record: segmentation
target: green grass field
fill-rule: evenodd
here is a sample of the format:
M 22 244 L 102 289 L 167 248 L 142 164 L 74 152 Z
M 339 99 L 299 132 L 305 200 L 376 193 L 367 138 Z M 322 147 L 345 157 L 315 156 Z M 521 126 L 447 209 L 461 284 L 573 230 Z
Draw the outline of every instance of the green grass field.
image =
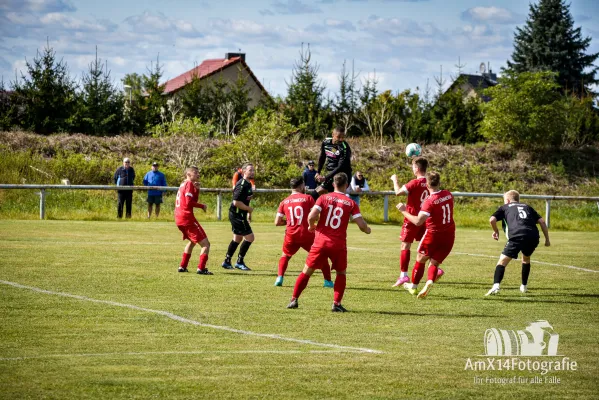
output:
M 219 266 L 230 238 L 229 223 L 207 222 L 203 225 L 213 245 L 208 266 L 216 275 L 179 274 L 176 270 L 184 245 L 173 222 L 0 220 L 0 398 L 110 399 L 270 398 L 282 399 L 324 398 L 464 398 L 517 399 L 596 398 L 599 387 L 599 263 L 599 238 L 596 232 L 551 232 L 552 248 L 539 248 L 532 259 L 557 265 L 533 264 L 527 295 L 519 294 L 520 266 L 513 263 L 508 267 L 500 295 L 491 299 L 482 297 L 491 286 L 495 263 L 505 241 L 493 242 L 490 230 L 459 229 L 453 254 L 444 263 L 446 274 L 426 300 L 417 300 L 402 289 L 391 288 L 398 274 L 399 226 L 375 225 L 369 237 L 350 224 L 348 286 L 343 303 L 351 312 L 344 314 L 330 313 L 333 291 L 322 287 L 322 276 L 315 273 L 296 310 L 286 310 L 295 280 L 306 258 L 303 250 L 292 259 L 283 287 L 273 287 L 284 230 L 265 223 L 253 224 L 257 239 L 245 259 L 253 272 L 225 271 Z M 559 335 L 558 353 L 577 363 L 577 371 L 550 372 L 465 370 L 467 360 L 485 360 L 483 338 L 487 328 L 521 330 L 535 320 L 548 320 Z M 488 383 L 486 378 L 527 378 L 527 383 Z M 562 357 L 530 357 L 534 360 L 562 360 Z M 194 269 L 200 252 L 196 248 L 190 270 Z M 545 377 L 559 378 L 559 383 L 545 383 Z M 534 377 L 541 377 L 542 383 L 529 383 Z

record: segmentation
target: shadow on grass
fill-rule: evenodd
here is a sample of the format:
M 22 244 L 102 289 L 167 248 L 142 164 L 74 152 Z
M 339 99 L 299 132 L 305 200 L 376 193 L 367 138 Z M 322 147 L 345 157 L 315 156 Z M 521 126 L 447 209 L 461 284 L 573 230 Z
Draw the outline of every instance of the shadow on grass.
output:
M 449 314 L 437 313 L 431 313 L 423 312 L 419 313 L 413 312 L 387 311 L 354 311 L 357 313 L 364 313 L 385 315 L 404 316 L 420 316 L 424 317 L 433 316 L 439 317 L 458 318 L 496 318 L 500 317 L 499 315 L 485 314 L 455 314 L 447 313 Z
M 502 302 L 513 303 L 537 303 L 560 304 L 589 304 L 584 302 L 565 301 L 553 300 L 547 300 L 528 297 L 516 298 L 502 298 L 494 297 L 492 298 L 486 297 L 485 300 L 490 301 Z

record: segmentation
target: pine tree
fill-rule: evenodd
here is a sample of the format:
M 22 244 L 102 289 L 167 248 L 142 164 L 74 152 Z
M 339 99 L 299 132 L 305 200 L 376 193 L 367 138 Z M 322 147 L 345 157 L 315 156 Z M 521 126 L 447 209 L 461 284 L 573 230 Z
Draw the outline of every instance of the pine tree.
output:
M 558 73 L 558 82 L 563 90 L 571 91 L 580 95 L 589 91 L 590 85 L 599 83 L 596 77 L 597 68 L 593 63 L 599 58 L 599 53 L 589 54 L 585 53 L 590 45 L 591 37 L 583 37 L 580 27 L 574 29 L 574 22 L 569 9 L 570 5 L 563 0 L 540 0 L 538 4 L 530 4 L 530 13 L 524 26 L 516 30 L 512 60 L 507 62 L 509 70 L 517 73 L 522 72 L 551 71 Z
M 123 97 L 112 84 L 107 66 L 97 55 L 97 47 L 95 60 L 90 63 L 88 72 L 83 74 L 82 81 L 82 92 L 80 95 L 80 103 L 78 109 L 78 127 L 84 133 L 95 135 L 106 134 L 117 134 L 121 132 L 121 125 L 123 114 Z
M 143 76 L 143 86 L 145 98 L 146 130 L 147 131 L 152 127 L 157 125 L 163 122 L 163 118 L 166 114 L 166 99 L 163 95 L 164 85 L 160 83 L 163 73 L 163 69 L 159 62 L 159 57 L 157 57 L 156 64 L 151 63 L 149 68 L 147 68 L 148 74 Z
M 304 125 L 304 135 L 312 138 L 321 136 L 323 129 L 322 115 L 323 103 L 322 105 L 325 86 L 318 77 L 318 65 L 312 62 L 309 44 L 306 51 L 303 46 L 300 52 L 300 59 L 295 63 L 292 74 L 291 80 L 288 84 L 288 92 L 286 100 L 286 114 L 290 119 L 292 124 L 297 126 Z
M 354 72 L 352 62 L 352 69 L 351 74 L 346 69 L 346 62 L 344 61 L 342 66 L 342 70 L 339 79 L 340 86 L 339 93 L 332 104 L 334 111 L 336 124 L 338 124 L 344 127 L 347 134 L 355 125 L 355 116 L 357 108 L 357 98 L 358 94 L 356 88 L 357 75 Z
M 136 73 L 131 73 L 126 75 L 122 80 L 123 86 L 129 86 L 125 88 L 124 97 L 124 129 L 136 134 L 144 134 L 146 126 L 145 103 L 145 99 L 143 95 L 143 76 Z
M 27 76 L 21 72 L 22 83 L 17 80 L 12 84 L 16 94 L 23 102 L 26 110 L 21 121 L 22 127 L 39 133 L 46 134 L 71 131 L 73 123 L 73 118 L 76 102 L 75 83 L 70 79 L 67 64 L 61 60 L 57 62 L 55 52 L 48 43 L 41 54 L 38 52 L 32 63 L 26 60 Z

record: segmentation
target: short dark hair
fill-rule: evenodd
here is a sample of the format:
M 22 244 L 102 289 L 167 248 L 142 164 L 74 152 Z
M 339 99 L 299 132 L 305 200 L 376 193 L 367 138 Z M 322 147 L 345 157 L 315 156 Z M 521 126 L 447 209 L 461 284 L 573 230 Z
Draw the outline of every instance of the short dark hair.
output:
M 297 178 L 292 178 L 290 181 L 290 186 L 292 189 L 296 189 L 304 183 L 303 177 L 295 177 Z
M 413 160 L 413 164 L 416 164 L 421 172 L 426 173 L 428 166 L 428 160 L 423 157 L 418 157 Z
M 338 125 L 334 128 L 334 132 L 336 132 L 344 134 L 345 133 L 345 129 L 342 125 Z
M 253 164 L 251 163 L 244 163 L 242 166 L 242 171 L 244 171 L 245 173 L 245 171 L 249 166 L 253 166 Z
M 333 180 L 334 182 L 334 186 L 337 187 L 347 185 L 348 181 L 348 178 L 346 174 L 342 172 L 335 175 Z
M 438 172 L 432 171 L 426 174 L 427 185 L 430 187 L 438 187 L 440 184 L 440 176 Z

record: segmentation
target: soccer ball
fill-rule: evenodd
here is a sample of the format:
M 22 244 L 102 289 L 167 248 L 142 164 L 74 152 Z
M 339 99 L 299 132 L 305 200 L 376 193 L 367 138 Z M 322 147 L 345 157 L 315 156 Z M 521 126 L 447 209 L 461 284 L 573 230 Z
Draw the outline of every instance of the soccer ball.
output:
M 406 146 L 405 153 L 408 157 L 412 157 L 421 155 L 422 149 L 420 145 L 416 143 L 411 143 Z

